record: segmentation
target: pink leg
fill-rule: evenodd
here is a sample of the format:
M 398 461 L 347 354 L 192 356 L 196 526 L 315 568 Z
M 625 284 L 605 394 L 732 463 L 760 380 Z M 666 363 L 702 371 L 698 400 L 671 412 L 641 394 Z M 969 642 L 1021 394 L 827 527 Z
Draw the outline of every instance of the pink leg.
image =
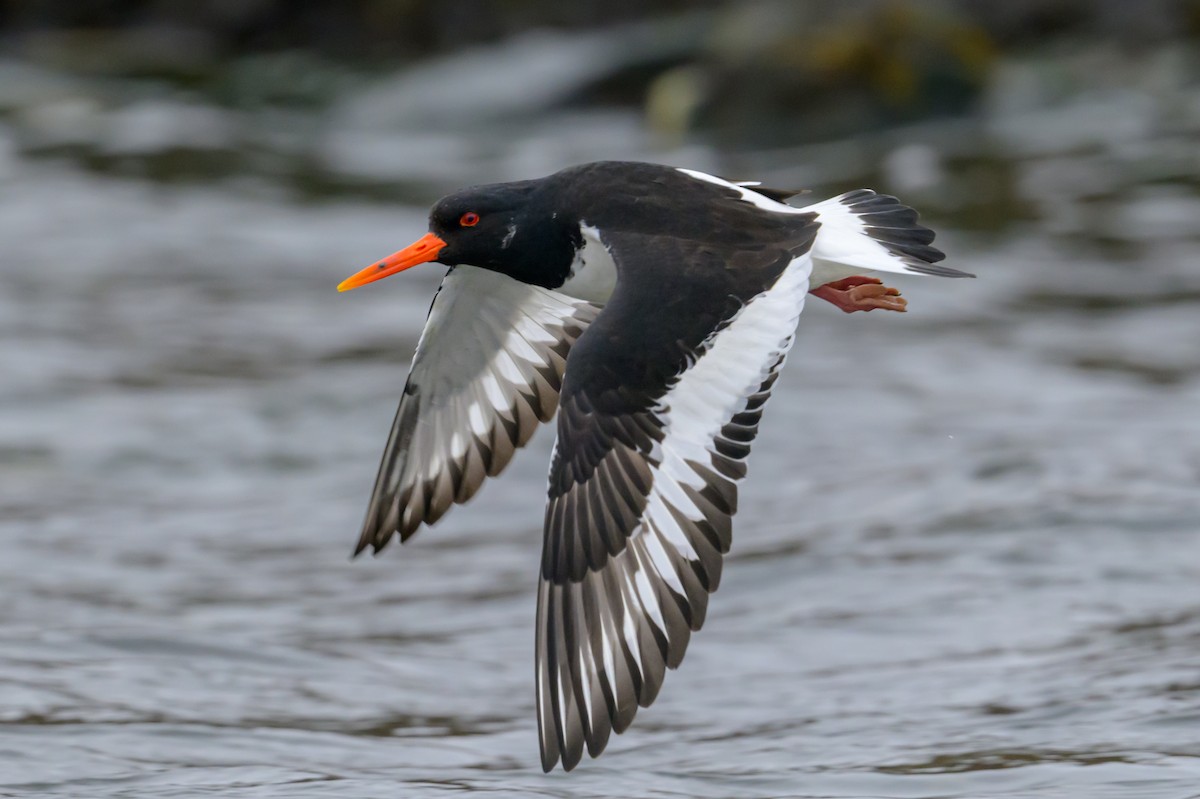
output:
M 900 290 L 882 285 L 882 281 L 873 277 L 854 276 L 828 283 L 811 290 L 811 294 L 833 304 L 848 314 L 857 311 L 869 311 L 877 308 L 905 313 L 907 302 L 900 295 Z

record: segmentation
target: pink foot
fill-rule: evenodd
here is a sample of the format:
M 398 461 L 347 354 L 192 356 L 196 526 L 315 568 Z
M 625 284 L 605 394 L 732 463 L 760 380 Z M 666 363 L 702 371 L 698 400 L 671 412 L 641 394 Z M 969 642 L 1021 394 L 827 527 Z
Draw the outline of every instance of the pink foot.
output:
M 811 294 L 821 299 L 828 301 L 847 313 L 877 309 L 905 312 L 907 303 L 900 295 L 900 290 L 882 285 L 882 281 L 876 278 L 860 276 L 854 276 L 828 283 L 811 290 Z

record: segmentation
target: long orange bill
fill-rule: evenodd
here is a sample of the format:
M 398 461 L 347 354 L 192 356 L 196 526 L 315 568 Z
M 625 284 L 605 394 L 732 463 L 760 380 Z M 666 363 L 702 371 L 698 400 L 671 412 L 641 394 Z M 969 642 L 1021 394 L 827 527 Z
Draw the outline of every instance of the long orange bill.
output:
M 435 260 L 447 243 L 431 232 L 426 235 L 409 246 L 369 266 L 340 283 L 337 288 L 339 292 L 347 291 L 389 276 L 414 266 Z

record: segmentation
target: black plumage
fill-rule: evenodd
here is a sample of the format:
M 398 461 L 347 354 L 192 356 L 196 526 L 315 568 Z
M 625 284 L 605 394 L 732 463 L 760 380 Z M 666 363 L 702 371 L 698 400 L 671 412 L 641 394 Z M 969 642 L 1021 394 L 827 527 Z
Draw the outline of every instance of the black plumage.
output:
M 863 189 L 801 210 L 782 204 L 793 192 L 733 183 L 695 172 L 651 164 L 602 162 L 566 169 L 542 179 L 469 188 L 436 203 L 426 238 L 346 281 L 349 287 L 430 259 L 454 265 L 433 305 L 388 444 L 358 548 L 381 549 L 396 532 L 404 540 L 474 494 L 557 409 L 557 439 L 548 482 L 537 612 L 537 711 L 543 768 L 575 768 L 585 751 L 595 757 L 658 695 L 667 670 L 680 665 L 692 634 L 704 624 L 709 596 L 720 585 L 724 555 L 730 550 L 740 482 L 767 402 L 786 356 L 814 269 L 845 276 L 847 269 L 967 276 L 938 263 L 944 258 L 914 211 L 893 198 Z

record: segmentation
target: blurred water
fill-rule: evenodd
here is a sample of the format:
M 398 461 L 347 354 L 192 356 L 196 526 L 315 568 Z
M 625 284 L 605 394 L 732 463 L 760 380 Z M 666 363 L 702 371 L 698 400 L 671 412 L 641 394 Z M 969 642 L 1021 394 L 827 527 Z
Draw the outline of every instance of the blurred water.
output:
M 1033 108 L 972 131 L 952 122 L 883 139 L 735 156 L 654 141 L 627 112 L 550 111 L 501 124 L 505 136 L 485 147 L 480 131 L 408 133 L 345 111 L 325 134 L 335 175 L 352 176 L 390 152 L 384 175 L 426 202 L 434 185 L 539 174 L 568 162 L 623 154 L 830 191 L 866 181 L 932 209 L 952 264 L 981 274 L 978 281 L 901 280 L 910 314 L 846 316 L 813 302 L 755 450 L 729 566 L 704 628 L 657 702 L 602 757 L 570 774 L 542 775 L 537 763 L 532 685 L 534 587 L 550 436 L 545 433 L 475 502 L 381 559 L 348 560 L 414 342 L 439 275 L 435 267 L 344 296 L 332 291 L 339 279 L 424 231 L 424 208 L 341 196 L 316 202 L 263 176 L 196 183 L 130 180 L 93 161 L 38 158 L 27 115 L 0 126 L 0 533 L 0 796 L 418 797 L 477 791 L 499 796 L 880 797 L 1200 797 L 1200 243 L 1194 125 L 1063 131 L 1061 111 Z M 151 120 L 171 120 L 174 100 L 155 99 L 110 151 L 154 155 Z M 218 139 L 228 112 L 194 101 L 187 150 Z M 1081 100 L 1145 115 L 1140 95 Z M 78 114 L 110 122 L 132 106 Z M 361 92 L 386 106 L 385 86 Z

